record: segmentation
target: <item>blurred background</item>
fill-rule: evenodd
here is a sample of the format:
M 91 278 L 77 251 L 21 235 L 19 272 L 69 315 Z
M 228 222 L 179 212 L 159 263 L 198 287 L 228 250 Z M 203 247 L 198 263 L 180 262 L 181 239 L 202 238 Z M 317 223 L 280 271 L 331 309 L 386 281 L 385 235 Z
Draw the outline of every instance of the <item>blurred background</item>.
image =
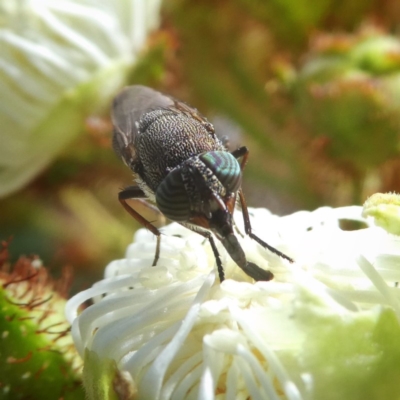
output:
M 324 206 L 360 205 L 374 192 L 400 191 L 399 125 L 400 121 L 400 3 L 393 0 L 320 0 L 238 0 L 90 1 L 43 1 L 9 2 L 5 0 L 0 9 L 0 240 L 12 239 L 9 250 L 14 259 L 23 254 L 37 254 L 56 276 L 62 266 L 71 265 L 76 275 L 74 291 L 88 286 L 101 277 L 105 266 L 111 260 L 122 257 L 138 225 L 122 208 L 117 200 L 118 190 L 133 183 L 133 175 L 112 151 L 111 144 L 110 103 L 121 86 L 138 83 L 148 85 L 189 103 L 214 123 L 218 134 L 230 137 L 231 149 L 244 144 L 251 150 L 244 176 L 244 191 L 249 206 L 267 208 L 279 215 Z

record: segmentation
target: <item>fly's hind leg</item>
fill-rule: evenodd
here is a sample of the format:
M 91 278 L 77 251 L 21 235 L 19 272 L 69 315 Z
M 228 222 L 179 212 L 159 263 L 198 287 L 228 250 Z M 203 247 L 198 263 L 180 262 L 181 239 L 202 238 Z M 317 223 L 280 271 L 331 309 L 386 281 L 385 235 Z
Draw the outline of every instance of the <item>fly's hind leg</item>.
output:
M 161 213 L 157 208 L 148 203 L 144 201 L 146 197 L 145 193 L 137 186 L 129 186 L 121 191 L 118 195 L 118 199 L 127 212 L 138 222 L 153 233 L 156 237 L 157 241 L 155 254 L 152 266 L 156 266 L 158 260 L 160 255 L 160 250 L 161 234 L 157 227 L 156 227 L 150 222 L 135 210 L 132 206 L 127 203 L 127 200 L 134 200 L 138 201 L 143 205 L 158 213 Z

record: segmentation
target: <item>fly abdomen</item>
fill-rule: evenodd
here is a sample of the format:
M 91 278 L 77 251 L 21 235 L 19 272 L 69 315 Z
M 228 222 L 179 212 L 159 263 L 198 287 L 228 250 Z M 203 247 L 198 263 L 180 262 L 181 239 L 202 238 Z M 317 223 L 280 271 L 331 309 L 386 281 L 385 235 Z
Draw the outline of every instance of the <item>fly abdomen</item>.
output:
M 174 221 L 180 222 L 187 221 L 190 216 L 190 200 L 182 179 L 180 168 L 177 168 L 169 173 L 163 181 L 161 182 L 156 191 L 156 203 L 161 212 L 168 218 Z

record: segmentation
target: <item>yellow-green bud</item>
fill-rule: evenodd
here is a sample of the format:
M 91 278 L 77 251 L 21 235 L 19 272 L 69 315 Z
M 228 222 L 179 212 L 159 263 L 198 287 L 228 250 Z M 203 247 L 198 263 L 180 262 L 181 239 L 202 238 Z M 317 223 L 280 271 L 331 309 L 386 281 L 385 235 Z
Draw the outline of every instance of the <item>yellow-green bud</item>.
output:
M 363 216 L 366 217 L 370 216 L 374 218 L 375 224 L 383 228 L 388 232 L 396 235 L 400 235 L 400 195 L 395 193 L 388 193 L 384 194 L 380 193 L 376 193 L 369 198 L 364 204 L 363 211 Z

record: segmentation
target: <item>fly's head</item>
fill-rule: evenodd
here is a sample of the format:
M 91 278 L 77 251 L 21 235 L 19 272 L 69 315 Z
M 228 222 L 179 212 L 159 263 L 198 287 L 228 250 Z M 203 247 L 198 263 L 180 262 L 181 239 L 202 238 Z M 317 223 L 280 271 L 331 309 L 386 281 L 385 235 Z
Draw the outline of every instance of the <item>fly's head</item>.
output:
M 236 199 L 236 194 L 240 187 L 242 175 L 239 163 L 233 155 L 225 151 L 211 151 L 190 158 L 168 174 L 156 190 L 156 202 L 161 212 L 170 219 L 179 222 L 190 223 L 212 231 L 220 239 L 233 232 L 232 227 L 232 216 Z
M 233 213 L 236 201 L 236 195 L 241 185 L 242 175 L 240 165 L 234 156 L 226 151 L 211 151 L 192 157 L 170 172 L 159 186 L 156 192 L 156 198 L 157 206 L 164 215 L 173 220 L 186 225 L 192 225 L 212 231 L 221 242 L 233 260 L 247 274 L 257 280 L 270 280 L 274 276 L 270 272 L 262 269 L 253 263 L 247 261 L 245 254 L 233 230 Z M 220 272 L 220 279 L 223 280 L 223 272 Z

